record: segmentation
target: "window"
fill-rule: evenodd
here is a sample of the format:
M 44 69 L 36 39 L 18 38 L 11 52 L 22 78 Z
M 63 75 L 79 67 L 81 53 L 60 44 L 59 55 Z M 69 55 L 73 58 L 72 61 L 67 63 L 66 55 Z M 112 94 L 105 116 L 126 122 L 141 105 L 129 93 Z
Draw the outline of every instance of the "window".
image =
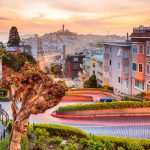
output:
M 110 67 L 111 65 L 111 59 L 110 61 Z
M 73 64 L 73 69 L 78 69 L 76 70 L 80 69 L 80 64 L 76 63 Z
M 118 52 L 117 56 L 118 54 L 118 56 L 122 56 L 122 49 L 119 49 Z
M 144 53 L 144 46 L 143 45 L 139 45 L 139 53 L 142 53 L 140 54 Z
M 112 52 L 112 48 L 110 46 L 109 51 L 111 54 Z
M 133 45 L 132 48 L 132 53 L 137 53 L 137 45 Z
M 150 56 L 150 44 L 149 42 L 147 49 L 147 55 Z
M 74 61 L 78 61 L 78 57 L 74 57 L 73 60 Z
M 137 71 L 137 64 L 136 63 L 132 63 L 132 69 L 133 71 Z
M 139 72 L 143 72 L 143 65 L 141 64 L 139 64 Z
M 138 81 L 140 80 L 135 80 L 135 87 L 140 88 L 138 89 L 144 90 L 144 82 Z
M 127 51 L 124 51 L 124 56 L 125 58 L 129 58 L 129 51 L 125 50 Z
M 120 62 L 118 62 L 118 69 L 120 69 Z
M 122 78 L 118 77 L 118 83 L 121 83 L 121 79 Z
M 147 65 L 147 75 L 150 75 L 150 62 L 148 62 Z

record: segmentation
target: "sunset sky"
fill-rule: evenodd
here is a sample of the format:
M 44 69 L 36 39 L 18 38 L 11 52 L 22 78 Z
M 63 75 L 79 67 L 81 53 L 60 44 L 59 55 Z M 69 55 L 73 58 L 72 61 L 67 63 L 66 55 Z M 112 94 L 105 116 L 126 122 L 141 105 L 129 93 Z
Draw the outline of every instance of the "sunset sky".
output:
M 24 34 L 29 33 L 37 33 L 42 34 L 55 31 L 61 28 L 62 23 L 63 24 L 72 31 L 80 33 L 89 34 L 87 33 L 94 34 L 107 34 L 108 32 L 111 34 L 118 34 L 122 35 L 129 31 L 129 34 L 132 30 L 132 27 L 140 25 L 150 26 L 150 0 L 0 0 L 0 38 L 4 38 L 2 36 L 10 30 L 11 26 L 17 26 L 19 32 Z

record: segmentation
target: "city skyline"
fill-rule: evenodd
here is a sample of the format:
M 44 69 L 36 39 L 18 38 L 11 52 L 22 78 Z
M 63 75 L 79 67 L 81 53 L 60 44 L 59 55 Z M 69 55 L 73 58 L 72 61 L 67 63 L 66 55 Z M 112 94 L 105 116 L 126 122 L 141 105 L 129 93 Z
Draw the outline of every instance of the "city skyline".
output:
M 20 33 L 26 34 L 33 33 L 42 34 L 56 31 L 61 28 L 61 25 L 64 24 L 68 27 L 67 28 L 74 32 L 85 34 L 114 34 L 123 35 L 127 32 L 132 33 L 132 26 L 138 26 L 144 24 L 145 26 L 149 26 L 150 20 L 148 15 L 146 15 L 150 13 L 150 3 L 148 3 L 148 0 L 127 0 L 122 2 L 117 0 L 118 1 L 108 0 L 90 0 L 86 1 L 84 0 L 80 1 L 70 0 L 65 0 L 61 1 L 55 0 L 42 0 L 44 1 L 38 0 L 20 0 L 15 1 L 11 0 L 1 1 L 0 30 L 0 34 L 1 32 L 0 38 L 7 34 L 12 26 L 17 26 Z

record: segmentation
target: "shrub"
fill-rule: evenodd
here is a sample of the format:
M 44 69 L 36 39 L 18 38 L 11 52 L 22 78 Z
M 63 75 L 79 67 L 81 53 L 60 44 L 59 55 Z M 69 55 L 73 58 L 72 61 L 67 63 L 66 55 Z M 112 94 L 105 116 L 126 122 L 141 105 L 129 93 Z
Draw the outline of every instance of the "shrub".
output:
M 48 139 L 49 135 L 49 132 L 45 131 L 47 130 L 45 129 L 36 128 L 34 132 L 35 137 L 33 142 L 35 143 L 35 150 L 36 148 L 39 149 L 45 149 L 47 144 L 46 143 Z
M 108 90 L 112 92 L 114 91 L 113 87 L 108 87 Z
M 9 143 L 9 141 L 10 137 L 8 135 L 6 138 L 0 141 L 0 150 L 7 150 Z
M 131 97 L 125 96 L 122 101 L 134 101 L 143 102 L 143 100 L 138 98 Z
M 127 144 L 127 149 L 130 150 L 144 150 L 144 148 L 145 147 L 141 146 L 140 142 L 133 140 L 129 140 L 131 141 L 127 141 L 126 146 Z
M 143 150 L 143 148 L 146 150 L 150 148 L 150 140 L 146 139 L 148 140 L 144 139 L 138 139 L 126 138 L 120 137 L 104 136 L 95 136 L 95 139 L 98 139 L 102 141 L 103 142 L 106 140 L 108 140 L 112 143 L 114 143 L 114 147 L 115 149 L 119 149 L 120 150 L 119 148 L 121 147 L 122 148 L 125 150 L 132 150 L 128 148 L 131 148 L 132 146 L 136 148 L 141 148 L 137 150 Z M 132 142 L 134 145 L 134 146 L 131 144 Z M 132 149 L 135 150 L 137 149 Z
M 7 90 L 3 88 L 0 88 L 0 92 L 4 93 L 3 94 L 3 97 L 7 95 Z
M 21 138 L 21 150 L 28 150 L 28 137 L 25 135 L 24 134 Z
M 81 137 L 86 138 L 87 136 L 87 134 L 81 130 L 77 128 L 68 126 L 61 125 L 49 124 L 38 124 L 34 125 L 35 128 L 39 128 L 44 129 L 42 128 L 46 129 L 46 131 L 53 135 L 58 136 L 70 137 L 70 136 L 74 135 L 79 138 L 83 138 Z
M 84 87 L 87 88 L 97 88 L 97 82 L 96 77 L 97 76 L 93 75 L 89 78 L 90 79 L 84 82 Z
M 55 111 L 58 113 L 62 113 L 66 111 L 75 111 L 90 110 L 96 110 L 111 109 L 117 109 L 132 108 L 137 108 L 150 107 L 150 102 L 132 102 L 126 101 L 128 102 L 120 102 L 106 103 L 102 103 L 86 104 L 82 104 L 68 105 L 60 107 Z
M 58 136 L 51 138 L 48 140 L 49 143 L 58 144 L 58 145 L 61 144 L 62 140 L 63 142 L 62 138 L 61 138 Z

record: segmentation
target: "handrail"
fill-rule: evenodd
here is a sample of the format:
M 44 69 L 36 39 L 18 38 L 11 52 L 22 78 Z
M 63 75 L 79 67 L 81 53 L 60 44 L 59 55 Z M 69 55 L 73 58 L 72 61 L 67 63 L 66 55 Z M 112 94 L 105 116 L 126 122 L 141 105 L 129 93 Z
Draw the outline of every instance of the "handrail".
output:
M 4 117 L 6 122 L 5 128 L 6 130 L 10 122 L 9 116 L 5 110 L 3 110 L 0 106 L 0 122 L 1 120 L 3 125 Z

